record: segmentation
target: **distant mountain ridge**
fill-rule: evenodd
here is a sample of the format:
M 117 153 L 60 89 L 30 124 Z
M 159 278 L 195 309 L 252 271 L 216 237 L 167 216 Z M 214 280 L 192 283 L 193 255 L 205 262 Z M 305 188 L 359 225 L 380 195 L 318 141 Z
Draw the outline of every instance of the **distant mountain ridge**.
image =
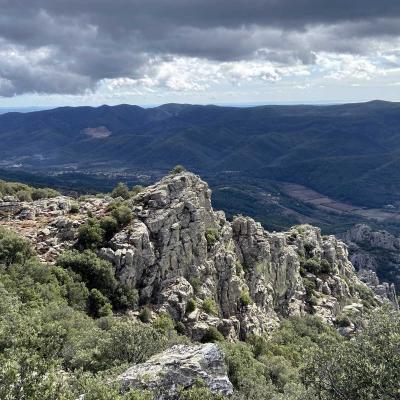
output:
M 324 194 L 355 204 L 376 207 L 380 207 L 397 202 L 400 194 L 400 103 L 373 101 L 365 103 L 315 106 L 310 105 L 238 107 L 207 106 L 183 104 L 167 104 L 152 108 L 127 105 L 92 107 L 65 107 L 29 113 L 9 113 L 0 115 L 0 158 L 5 162 L 19 162 L 28 169 L 73 164 L 80 166 L 104 165 L 108 167 L 122 167 L 167 170 L 179 163 L 196 172 L 216 174 L 235 171 L 243 176 L 302 184 Z

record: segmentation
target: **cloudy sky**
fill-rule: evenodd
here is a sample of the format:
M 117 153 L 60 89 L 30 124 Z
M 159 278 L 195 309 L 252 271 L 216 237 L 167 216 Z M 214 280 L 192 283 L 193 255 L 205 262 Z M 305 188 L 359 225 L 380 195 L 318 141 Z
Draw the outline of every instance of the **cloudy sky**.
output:
M 174 102 L 207 103 L 236 103 L 337 102 L 382 99 L 400 101 L 400 0 L 111 0 L 0 0 L 0 107 L 130 103 L 146 105 Z

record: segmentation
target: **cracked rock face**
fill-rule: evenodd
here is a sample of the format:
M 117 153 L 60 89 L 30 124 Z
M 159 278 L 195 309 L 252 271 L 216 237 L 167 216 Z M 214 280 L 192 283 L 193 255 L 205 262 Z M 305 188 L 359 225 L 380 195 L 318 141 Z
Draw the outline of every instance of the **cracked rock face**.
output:
M 200 380 L 215 394 L 229 395 L 233 393 L 233 387 L 227 375 L 223 354 L 216 344 L 209 343 L 201 345 L 177 345 L 165 351 L 150 358 L 147 362 L 133 366 L 121 375 L 118 379 L 122 386 L 122 390 L 127 391 L 130 387 L 153 390 L 158 394 L 155 398 L 167 400 L 175 399 L 180 388 L 189 388 L 193 386 Z
M 385 230 L 375 231 L 369 226 L 365 224 L 358 224 L 342 235 L 344 241 L 348 244 L 350 253 L 350 259 L 358 272 L 359 278 L 369 286 L 380 299 L 390 301 L 398 309 L 396 290 L 400 288 L 400 239 Z M 386 270 L 385 280 L 388 279 L 392 283 L 383 282 L 379 282 L 378 274 L 381 278 Z
M 155 311 L 166 311 L 177 321 L 183 321 L 187 334 L 199 340 L 209 326 L 213 326 L 230 338 L 242 338 L 249 334 L 267 332 L 279 323 L 279 318 L 309 312 L 319 315 L 329 323 L 333 323 L 346 304 L 360 303 L 357 285 L 365 286 L 356 276 L 352 265 L 348 258 L 347 247 L 333 236 L 321 236 L 320 229 L 306 225 L 282 233 L 270 233 L 251 218 L 240 216 L 228 223 L 223 212 L 215 212 L 211 205 L 211 192 L 206 183 L 192 173 L 186 172 L 166 177 L 156 184 L 147 188 L 131 201 L 133 222 L 114 236 L 110 243 L 110 247 L 101 249 L 100 255 L 114 263 L 119 279 L 128 285 L 138 289 L 141 303 L 151 305 Z M 309 260 L 325 266 L 326 272 L 304 271 L 303 267 Z M 312 297 L 304 285 L 305 279 L 314 287 Z M 195 310 L 186 311 L 189 298 L 194 300 Z

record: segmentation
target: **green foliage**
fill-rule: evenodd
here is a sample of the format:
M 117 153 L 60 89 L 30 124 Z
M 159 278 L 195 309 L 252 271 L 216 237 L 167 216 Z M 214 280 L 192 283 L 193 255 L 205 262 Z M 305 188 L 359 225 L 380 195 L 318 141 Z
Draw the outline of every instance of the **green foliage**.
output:
M 155 353 L 182 341 L 175 332 L 173 323 L 167 315 L 161 315 L 154 324 L 143 325 L 132 320 L 111 315 L 104 317 L 99 316 L 110 314 L 111 309 L 107 298 L 96 288 L 89 290 L 81 280 L 80 272 L 90 283 L 97 282 L 104 288 L 110 286 L 102 280 L 108 276 L 88 251 L 79 256 L 73 251 L 61 258 L 64 269 L 57 265 L 43 265 L 31 256 L 22 263 L 10 264 L 8 268 L 0 269 L 0 398 L 7 400 L 21 399 L 68 400 L 75 400 L 85 392 L 85 399 L 147 400 L 153 398 L 150 393 L 142 391 L 131 391 L 125 394 L 121 394 L 118 387 L 113 384 L 114 368 L 142 362 Z M 86 315 L 87 302 L 91 312 L 100 319 L 95 320 Z M 91 273 L 96 271 L 102 278 L 96 276 L 93 280 Z M 0 241 L 0 253 L 5 250 Z M 83 272 L 86 267 L 90 272 Z
M 165 313 L 161 313 L 161 314 L 157 316 L 157 318 L 153 321 L 152 325 L 155 329 L 160 331 L 166 334 L 171 334 L 175 329 L 175 325 L 173 320 L 169 314 Z
M 32 257 L 33 253 L 32 247 L 29 242 L 17 235 L 13 232 L 4 228 L 0 227 L 0 265 L 3 264 L 7 268 L 11 265 L 16 263 L 20 264 L 24 264 L 28 259 Z
M 170 174 L 177 174 L 183 172 L 187 171 L 185 170 L 187 169 L 183 166 L 178 164 L 178 165 L 175 166 L 170 172 Z
M 140 193 L 144 190 L 144 187 L 141 185 L 137 185 L 133 186 L 130 193 L 131 195 L 131 197 L 133 197 Z
M 138 298 L 137 291 L 117 281 L 115 274 L 115 269 L 112 264 L 98 257 L 95 253 L 90 250 L 86 250 L 82 252 L 75 250 L 71 250 L 61 254 L 57 260 L 57 264 L 63 268 L 74 272 L 79 275 L 89 289 L 95 289 L 101 293 L 105 299 L 99 297 L 97 293 L 95 295 L 91 294 L 93 304 L 100 305 L 97 308 L 105 307 L 100 313 L 95 311 L 91 307 L 90 311 L 91 315 L 98 316 L 107 315 L 109 306 L 101 303 L 111 303 L 116 310 L 136 309 Z
M 38 188 L 32 190 L 31 195 L 32 199 L 35 200 L 51 198 L 52 198 L 57 196 L 61 194 L 55 190 L 47 188 Z
M 321 273 L 328 274 L 333 274 L 334 272 L 333 264 L 332 266 L 326 259 L 322 259 L 321 262 Z
M 181 388 L 179 391 L 177 400 L 222 400 L 226 399 L 224 396 L 212 393 L 210 389 L 205 386 L 204 382 L 199 381 L 197 384 L 190 388 Z
M 124 205 L 120 205 L 112 210 L 112 215 L 118 223 L 119 227 L 123 227 L 127 225 L 131 222 L 132 218 L 132 211 L 128 206 Z
M 80 248 L 87 249 L 95 249 L 99 247 L 103 242 L 103 238 L 105 233 L 103 229 L 101 228 L 99 223 L 96 219 L 89 217 L 85 224 L 81 225 L 78 230 L 78 241 L 77 243 Z
M 188 314 L 189 314 L 195 310 L 197 306 L 196 303 L 196 302 L 193 298 L 189 298 L 186 305 L 186 310 L 184 311 Z
M 103 240 L 108 241 L 117 233 L 118 229 L 118 223 L 116 219 L 114 217 L 110 216 L 106 216 L 102 218 L 101 218 L 99 222 L 100 227 L 103 231 Z
M 113 190 L 111 193 L 111 197 L 116 198 L 120 197 L 126 200 L 127 199 L 130 197 L 130 193 L 128 188 L 127 185 L 121 182 L 120 182 Z
M 224 340 L 224 337 L 221 332 L 219 332 L 217 328 L 213 326 L 210 326 L 205 333 L 201 340 L 203 343 L 212 342 L 219 342 Z
M 308 272 L 312 273 L 316 275 L 320 274 L 321 270 L 321 268 L 320 264 L 317 260 L 313 259 L 308 259 L 304 262 L 303 267 L 307 272 Z
M 107 297 L 102 294 L 98 289 L 92 288 L 89 295 L 89 299 L 88 310 L 89 314 L 96 318 L 103 317 L 107 316 L 112 314 L 112 307 Z
M 139 314 L 139 319 L 144 323 L 149 323 L 151 320 L 151 315 L 152 317 L 151 310 L 147 307 L 146 306 L 142 308 Z
M 192 287 L 195 294 L 197 294 L 198 293 L 200 288 L 202 284 L 200 277 L 193 277 L 190 281 L 190 283 Z
M 0 197 L 8 195 L 17 197 L 18 200 L 27 202 L 44 198 L 49 198 L 54 197 L 59 195 L 60 193 L 52 189 L 46 188 L 34 188 L 25 184 L 17 182 L 7 182 L 0 179 Z
M 79 213 L 80 209 L 78 204 L 76 203 L 72 203 L 70 207 L 70 211 L 69 209 L 70 214 L 75 214 Z
M 20 190 L 15 194 L 19 201 L 28 202 L 32 201 L 32 196 L 29 190 Z
M 208 228 L 205 234 L 207 242 L 208 247 L 211 247 L 215 245 L 215 244 L 219 239 L 219 234 L 218 230 L 214 229 L 215 228 L 210 228 L 209 230 Z
M 396 399 L 400 397 L 400 371 L 399 367 L 400 363 L 400 313 L 393 311 L 375 312 L 362 332 L 350 340 L 343 341 L 339 343 L 325 343 L 311 355 L 303 369 L 305 382 L 316 391 L 318 399 L 328 400 L 345 399 L 363 400 L 368 399 Z
M 301 271 L 302 275 L 304 275 L 306 271 L 307 272 L 317 275 L 324 274 L 332 274 L 336 271 L 335 270 L 334 266 L 329 263 L 327 259 L 322 259 L 319 261 L 313 258 L 311 258 L 306 260 L 302 259 L 301 262 Z
M 248 290 L 245 290 L 241 292 L 239 300 L 240 300 L 240 304 L 245 307 L 246 307 L 251 304 L 252 301 Z
M 208 314 L 216 316 L 220 315 L 219 314 L 219 312 L 218 307 L 214 300 L 210 298 L 205 298 L 202 304 L 202 306 L 203 310 Z
M 115 277 L 115 269 L 112 264 L 96 256 L 96 254 L 90 250 L 85 250 L 83 253 L 76 250 L 70 250 L 72 251 L 67 251 L 61 254 L 57 260 L 57 265 L 58 265 L 66 269 L 70 269 L 81 276 L 83 280 L 90 289 L 97 289 L 109 296 L 113 293 L 117 286 L 117 281 Z

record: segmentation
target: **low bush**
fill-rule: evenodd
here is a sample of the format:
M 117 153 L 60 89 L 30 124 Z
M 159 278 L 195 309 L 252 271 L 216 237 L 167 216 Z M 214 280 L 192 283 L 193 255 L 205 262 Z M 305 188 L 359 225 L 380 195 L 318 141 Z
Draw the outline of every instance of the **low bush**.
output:
M 203 301 L 202 306 L 203 310 L 208 314 L 216 316 L 219 314 L 218 307 L 214 300 L 210 298 L 207 298 Z
M 245 290 L 241 292 L 240 297 L 240 304 L 245 307 L 246 307 L 252 303 L 251 298 L 249 293 L 248 290 Z
M 206 236 L 206 238 L 208 247 L 211 247 L 215 245 L 219 238 L 219 233 L 216 229 L 213 228 L 207 229 L 205 236 Z
M 195 310 L 197 306 L 196 307 L 196 303 L 194 299 L 191 298 L 187 300 L 186 308 L 185 312 L 188 314 L 189 314 Z
M 224 336 L 218 330 L 218 329 L 212 326 L 210 326 L 205 333 L 201 340 L 203 343 L 212 342 L 217 342 L 224 341 Z

